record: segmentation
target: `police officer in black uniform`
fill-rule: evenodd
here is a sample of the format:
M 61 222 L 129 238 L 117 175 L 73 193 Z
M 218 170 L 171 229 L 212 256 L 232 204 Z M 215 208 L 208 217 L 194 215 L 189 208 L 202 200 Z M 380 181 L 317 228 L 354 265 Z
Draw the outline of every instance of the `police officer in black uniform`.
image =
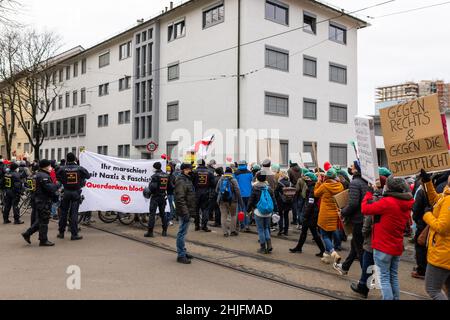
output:
M 161 162 L 156 162 L 153 166 L 155 170 L 155 174 L 153 175 L 149 184 L 149 188 L 151 196 L 150 199 L 150 212 L 148 228 L 148 232 L 143 236 L 147 237 L 154 237 L 153 230 L 154 230 L 155 222 L 156 210 L 159 209 L 159 214 L 161 218 L 163 230 L 162 234 L 163 238 L 167 236 L 167 232 L 168 224 L 167 217 L 165 212 L 167 191 L 169 186 L 169 175 L 161 170 L 162 166 Z
M 68 153 L 67 158 L 67 165 L 60 167 L 56 174 L 58 180 L 63 184 L 64 190 L 64 194 L 61 203 L 61 217 L 59 221 L 59 233 L 57 237 L 60 239 L 64 239 L 64 234 L 67 224 L 67 219 L 70 210 L 70 218 L 71 241 L 80 240 L 83 238 L 78 235 L 78 212 L 81 199 L 82 188 L 85 186 L 86 180 L 90 178 L 90 174 L 84 167 L 80 166 L 76 163 L 76 156 L 72 153 Z
M 212 194 L 212 190 L 215 188 L 214 181 L 214 174 L 207 168 L 203 159 L 199 159 L 197 163 L 198 165 L 193 177 L 194 186 L 196 191 L 197 201 L 197 213 L 195 217 L 195 221 L 196 231 L 202 230 L 206 232 L 212 232 L 208 227 L 209 216 L 210 198 Z M 200 210 L 201 212 L 201 228 L 200 225 Z
M 27 177 L 26 184 L 25 186 L 28 191 L 30 194 L 31 217 L 31 225 L 32 227 L 37 218 L 37 213 L 35 204 L 36 184 L 36 178 L 37 172 L 33 171 L 31 175 Z
M 10 165 L 10 171 L 4 175 L 5 197 L 5 202 L 3 214 L 4 224 L 10 224 L 9 216 L 11 208 L 13 208 L 14 218 L 14 224 L 19 225 L 25 223 L 20 220 L 19 207 L 20 197 L 23 190 L 23 180 L 25 176 L 17 171 L 19 167 L 16 162 Z
M 36 173 L 34 203 L 36 209 L 37 217 L 33 224 L 22 236 L 27 243 L 31 244 L 31 236 L 39 230 L 39 239 L 40 243 L 39 246 L 47 247 L 54 246 L 54 243 L 48 241 L 48 226 L 51 214 L 51 203 L 56 200 L 57 196 L 58 184 L 54 184 L 52 181 L 49 173 L 51 169 L 51 163 L 47 160 L 41 160 L 39 164 L 40 170 Z

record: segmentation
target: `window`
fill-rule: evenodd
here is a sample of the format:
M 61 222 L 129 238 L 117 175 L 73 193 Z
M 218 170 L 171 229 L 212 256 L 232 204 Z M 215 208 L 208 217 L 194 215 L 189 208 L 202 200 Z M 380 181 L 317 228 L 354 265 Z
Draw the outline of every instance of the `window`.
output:
M 87 60 L 85 59 L 83 59 L 81 63 L 81 73 L 84 74 L 86 73 L 87 69 Z
M 289 24 L 289 9 L 288 5 L 282 3 L 276 0 L 272 0 L 270 1 L 266 1 L 265 8 L 265 15 L 266 19 L 282 24 L 287 25 Z
M 51 107 L 52 111 L 56 111 L 56 97 L 52 100 L 51 105 Z
M 289 160 L 289 142 L 287 141 L 282 141 L 284 140 L 280 141 L 280 147 L 281 163 L 279 163 L 283 166 L 288 166 Z
M 146 98 L 146 82 L 144 81 L 145 82 L 141 82 L 141 86 L 142 102 L 142 113 L 146 112 L 146 103 L 147 105 Z
M 25 123 L 25 127 L 29 130 L 31 130 L 31 121 L 26 121 Z
M 65 97 L 65 107 L 68 108 L 70 107 L 70 93 L 68 92 L 66 92 Z
M 76 118 L 71 118 L 70 121 L 70 135 L 75 135 L 77 134 L 76 127 L 76 122 L 77 122 Z
M 30 153 L 31 149 L 30 151 L 30 143 L 24 143 L 24 153 Z
M 84 88 L 82 88 L 80 92 L 81 98 L 81 104 L 85 104 L 86 102 L 86 89 Z
M 334 164 L 339 165 L 343 167 L 346 167 L 348 163 L 347 162 L 347 145 L 345 144 L 330 144 L 330 162 Z
M 147 137 L 145 138 L 152 138 L 152 116 L 147 116 Z
M 168 68 L 168 81 L 178 80 L 179 78 L 179 63 L 174 63 L 176 64 L 169 65 Z
M 184 37 L 186 33 L 185 21 L 183 18 L 183 20 L 173 23 L 168 26 L 168 40 L 169 42 L 179 38 Z
M 105 83 L 107 84 L 103 84 L 99 86 L 99 96 L 104 96 L 109 94 L 109 83 Z
M 130 122 L 130 111 L 123 111 L 118 113 L 118 121 L 119 125 L 125 124 L 129 124 Z
M 49 149 L 46 149 L 45 152 L 45 159 L 49 159 Z
M 77 148 L 76 147 L 72 147 L 72 152 L 76 157 L 77 155 Z
M 148 30 L 149 38 L 149 40 L 153 39 L 153 28 L 152 28 Z
M 109 118 L 107 113 L 106 115 L 102 115 L 98 116 L 98 127 L 106 127 L 108 126 Z
M 139 140 L 139 136 L 140 130 L 139 126 L 140 124 L 139 118 L 135 118 L 134 122 L 135 128 L 135 140 Z
M 130 57 L 131 57 L 131 41 L 130 41 L 126 43 L 121 45 L 120 48 L 119 55 L 119 59 L 122 60 L 126 59 Z
M 167 121 L 175 121 L 179 120 L 179 102 L 177 101 L 175 102 L 171 102 L 167 104 Z
M 69 148 L 64 148 L 64 155 L 67 160 L 67 156 L 69 152 Z
M 266 67 L 272 68 L 284 71 L 289 71 L 289 53 L 288 51 L 272 48 L 266 47 Z
M 62 130 L 61 121 L 57 120 L 59 121 L 56 121 L 56 137 L 61 137 L 62 133 Z
M 59 95 L 58 100 L 58 108 L 61 109 L 63 108 L 63 96 L 61 95 Z
M 344 66 L 339 65 L 331 63 L 330 64 L 330 81 L 333 82 L 344 84 L 347 84 L 347 68 Z
M 153 71 L 153 43 L 150 43 L 148 46 L 148 76 L 152 75 Z
M 44 123 L 43 127 L 44 137 L 45 139 L 49 138 L 49 125 L 48 123 Z
M 316 26 L 317 20 L 316 15 L 310 13 L 304 12 L 303 18 L 304 24 L 303 29 L 304 31 L 309 33 L 316 34 Z
M 141 48 L 142 52 L 142 65 L 141 76 L 144 77 L 146 76 L 147 68 L 146 64 L 147 62 L 147 58 L 146 60 L 147 54 L 147 48 L 148 47 L 144 46 Z
M 66 80 L 70 80 L 70 74 L 71 68 L 72 67 L 68 66 L 66 68 Z
M 103 155 L 108 155 L 108 146 L 98 146 L 97 149 L 97 153 Z
M 336 104 L 331 103 L 330 106 L 330 122 L 342 123 L 346 124 L 347 122 L 347 107 L 346 105 Z
M 73 102 L 73 106 L 79 105 L 78 104 L 78 93 L 79 92 L 75 91 L 73 93 L 73 100 L 72 98 Z
M 60 69 L 59 72 L 59 83 L 63 82 L 64 78 L 63 77 L 63 69 Z
M 338 25 L 334 23 L 330 23 L 329 28 L 329 39 L 336 42 L 343 44 L 346 44 L 347 40 L 347 31 L 345 27 Z
M 317 142 L 304 142 L 303 145 L 303 152 L 306 153 L 310 153 L 313 159 L 314 154 L 313 147 L 313 143 L 315 146 L 317 150 Z M 306 166 L 312 166 L 315 164 L 313 163 L 305 163 Z M 313 160 L 314 162 L 314 159 Z
M 73 75 L 74 79 L 76 77 L 78 77 L 78 69 L 79 63 L 77 62 L 75 62 L 73 68 Z
M 121 91 L 126 90 L 131 88 L 131 77 L 129 76 L 126 77 L 121 79 L 119 79 L 119 91 Z
M 136 112 L 137 114 L 140 113 L 140 97 L 141 99 L 140 92 L 140 83 L 137 83 L 136 86 L 136 90 L 135 94 L 136 98 Z
M 288 116 L 289 114 L 289 100 L 288 96 L 269 93 L 265 93 L 265 112 L 266 114 L 283 116 Z
M 207 28 L 222 22 L 224 21 L 224 4 L 223 2 L 211 8 L 207 9 L 203 11 L 203 28 Z
M 81 135 L 85 135 L 86 133 L 85 122 L 85 118 L 86 120 L 85 116 L 82 116 L 78 117 L 78 134 Z
M 317 62 L 316 58 L 311 57 L 307 56 L 304 56 L 303 65 L 303 73 L 304 75 L 313 77 L 317 77 Z
M 178 142 L 167 142 L 166 146 L 167 154 L 168 155 L 170 159 L 177 158 L 177 151 L 176 149 L 178 145 Z
M 110 53 L 108 52 L 99 56 L 99 68 L 102 68 L 108 66 L 110 63 Z
M 62 130 L 62 135 L 64 136 L 68 136 L 69 134 L 69 119 L 63 119 Z
M 141 117 L 141 133 L 140 135 L 141 139 L 145 139 L 146 135 L 145 136 L 146 126 L 146 119 L 145 117 Z
M 136 35 L 136 44 L 140 44 L 141 40 L 141 34 L 140 33 Z
M 306 119 L 311 119 L 316 120 L 317 118 L 317 101 L 312 99 L 307 99 L 305 98 L 303 102 L 303 118 Z
M 139 78 L 141 73 L 140 74 L 141 64 L 141 48 L 137 48 L 136 51 L 136 77 Z
M 50 138 L 54 138 L 55 136 L 55 122 L 50 122 L 49 125 L 49 136 Z
M 150 112 L 152 111 L 153 101 L 153 82 L 154 81 L 150 80 L 147 82 L 148 86 L 147 91 L 149 103 L 148 106 L 148 112 Z
M 145 32 L 142 32 L 142 42 L 146 42 L 147 40 L 147 31 L 143 31 Z
M 129 158 L 130 156 L 130 145 L 119 145 L 118 148 L 118 157 L 121 158 Z
M 57 73 L 55 70 L 52 75 L 52 84 L 55 85 L 56 85 L 56 81 Z

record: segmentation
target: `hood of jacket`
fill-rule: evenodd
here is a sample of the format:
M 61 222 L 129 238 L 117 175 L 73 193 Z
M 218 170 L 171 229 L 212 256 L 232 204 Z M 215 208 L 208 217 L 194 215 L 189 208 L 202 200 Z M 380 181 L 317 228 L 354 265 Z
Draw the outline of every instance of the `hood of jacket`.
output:
M 414 199 L 412 193 L 406 192 L 401 193 L 399 192 L 394 192 L 386 191 L 383 196 L 386 197 L 391 197 L 395 198 L 399 200 L 398 204 L 401 209 L 406 211 L 412 209 L 414 203 Z
M 247 165 L 239 165 L 238 168 L 239 171 L 248 171 Z
M 268 187 L 268 184 L 265 182 L 261 182 L 260 181 L 256 182 L 253 186 L 253 188 L 260 190 L 265 189 L 263 188 Z
M 331 179 L 327 179 L 323 184 L 326 189 L 332 194 L 337 194 L 341 192 L 342 190 L 342 185 L 341 183 L 336 181 L 336 180 Z

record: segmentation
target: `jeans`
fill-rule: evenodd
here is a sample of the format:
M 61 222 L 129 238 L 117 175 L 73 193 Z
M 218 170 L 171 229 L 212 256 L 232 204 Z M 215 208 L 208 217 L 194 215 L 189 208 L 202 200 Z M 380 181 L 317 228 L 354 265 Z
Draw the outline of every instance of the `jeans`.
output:
M 339 230 L 334 230 L 336 231 L 332 232 L 332 237 L 334 245 L 334 249 L 337 250 L 341 250 L 342 239 L 341 235 L 341 231 Z
M 271 240 L 270 231 L 271 217 L 264 217 L 256 216 L 255 214 L 255 218 L 259 239 L 259 243 L 264 245 L 267 241 Z
M 169 222 L 173 220 L 175 214 L 174 199 L 174 195 L 172 194 L 168 194 L 167 196 L 169 204 L 170 210 L 169 214 L 167 216 L 167 221 L 169 221 Z
M 304 216 L 303 211 L 305 199 L 301 197 L 296 198 L 298 199 L 294 199 L 293 206 L 293 210 L 294 222 L 299 222 L 297 223 L 302 224 L 304 219 Z M 294 206 L 296 206 L 295 210 L 294 207 Z
M 367 282 L 371 274 L 368 273 L 367 269 L 375 264 L 374 260 L 373 253 L 366 251 L 363 252 L 362 261 L 362 272 L 361 277 L 359 281 L 359 286 L 362 288 L 366 288 L 368 291 L 369 289 L 367 286 Z
M 187 253 L 187 251 L 185 245 L 185 238 L 187 234 L 189 229 L 190 218 L 188 215 L 183 217 L 179 217 L 179 230 L 177 236 L 176 244 L 177 248 L 177 253 L 179 258 L 185 258 Z
M 383 300 L 400 300 L 400 291 L 398 275 L 398 270 L 400 259 L 400 257 L 396 256 L 389 255 L 382 252 L 374 249 L 374 260 L 379 272 L 380 281 Z
M 51 214 L 53 218 L 56 217 L 57 217 L 57 211 L 60 205 L 60 202 L 55 202 L 57 203 L 52 203 L 51 212 Z
M 244 222 L 241 222 L 240 225 L 241 229 L 247 228 L 250 224 L 250 218 L 249 218 L 247 213 L 247 209 L 249 198 L 250 197 L 244 197 L 242 198 L 244 206 L 245 207 L 239 209 L 245 213 L 246 213 L 245 216 Z
M 345 261 L 342 265 L 342 269 L 346 271 L 349 271 L 355 259 L 358 258 L 360 263 L 361 268 L 363 268 L 363 261 L 362 263 L 363 258 L 362 258 L 364 250 L 363 249 L 364 238 L 362 232 L 362 224 L 354 224 L 353 227 L 353 236 L 351 242 L 351 250 L 348 256 Z
M 436 267 L 429 264 L 427 267 L 425 281 L 426 290 L 427 292 L 433 300 L 450 300 L 450 294 L 447 290 L 447 296 L 442 291 L 446 285 L 448 291 L 450 288 L 450 270 Z
M 279 233 L 281 233 L 288 234 L 290 221 L 289 220 L 289 209 L 280 209 L 279 215 L 280 213 L 279 229 Z
M 326 253 L 330 254 L 335 251 L 334 249 L 332 240 L 334 232 L 332 231 L 326 231 L 320 228 L 320 233 L 322 237 L 322 239 L 325 245 Z

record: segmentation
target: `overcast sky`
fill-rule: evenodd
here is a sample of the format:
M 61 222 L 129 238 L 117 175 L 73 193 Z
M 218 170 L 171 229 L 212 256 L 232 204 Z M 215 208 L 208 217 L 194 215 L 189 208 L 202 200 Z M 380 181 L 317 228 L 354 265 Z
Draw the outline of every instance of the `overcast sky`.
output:
M 367 16 L 375 17 L 399 11 L 445 2 L 444 0 L 397 0 L 389 4 L 358 13 L 357 16 L 370 22 L 373 26 L 359 31 L 359 106 L 360 114 L 372 114 L 374 107 L 374 95 L 375 87 L 409 80 L 442 79 L 450 82 L 450 4 L 389 17 L 374 19 L 367 18 Z M 56 31 L 62 37 L 65 49 L 80 45 L 86 48 L 110 37 L 136 24 L 138 18 L 147 18 L 157 13 L 169 4 L 170 0 L 129 0 L 123 1 L 101 0 L 80 0 L 76 1 L 60 0 L 22 0 L 25 4 L 22 17 L 23 21 L 38 28 Z M 378 3 L 385 2 L 382 0 L 328 0 L 327 2 L 345 9 L 351 12 Z

